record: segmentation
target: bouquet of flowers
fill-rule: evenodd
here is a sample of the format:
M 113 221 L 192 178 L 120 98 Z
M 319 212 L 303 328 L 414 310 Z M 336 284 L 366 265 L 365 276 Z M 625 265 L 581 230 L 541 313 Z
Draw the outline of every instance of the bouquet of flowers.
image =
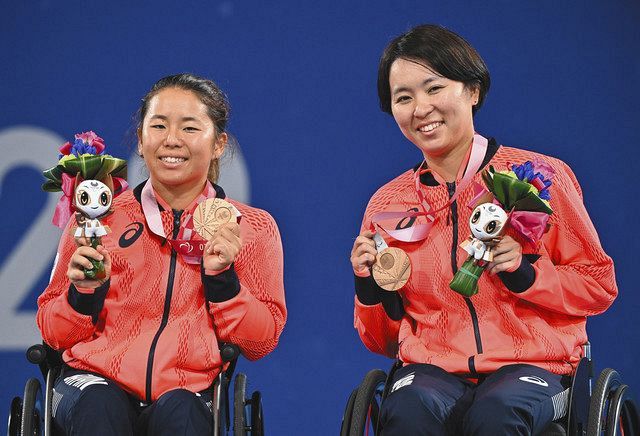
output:
M 73 236 L 90 238 L 91 244 L 94 248 L 101 243 L 100 238 L 108 233 L 98 218 L 106 216 L 111 210 L 112 198 L 126 189 L 126 161 L 104 153 L 105 148 L 104 141 L 93 130 L 75 135 L 74 143 L 66 142 L 60 149 L 59 161 L 56 166 L 43 171 L 46 180 L 41 188 L 45 191 L 50 192 L 62 191 L 63 195 L 57 205 L 52 221 L 54 225 L 64 229 L 75 209 L 77 226 Z M 85 275 L 91 279 L 104 277 L 104 267 L 101 262 L 92 260 L 94 268 L 85 271 Z
M 526 239 L 534 243 L 540 239 L 546 230 L 548 219 L 552 212 L 549 202 L 550 198 L 549 189 L 552 183 L 553 171 L 549 165 L 540 161 L 528 161 L 520 165 L 511 165 L 511 170 L 497 172 L 492 166 L 482 174 L 486 189 L 480 186 L 470 204 L 474 209 L 470 219 L 471 236 L 460 245 L 469 255 L 450 283 L 450 288 L 466 297 L 470 297 L 478 292 L 478 280 L 489 262 L 493 260 L 492 249 L 499 241 L 509 225 Z

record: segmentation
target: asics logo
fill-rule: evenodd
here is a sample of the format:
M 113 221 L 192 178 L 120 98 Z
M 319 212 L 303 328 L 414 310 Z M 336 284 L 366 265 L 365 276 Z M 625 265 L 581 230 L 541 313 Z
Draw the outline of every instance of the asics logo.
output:
M 410 218 L 406 217 L 401 220 L 401 221 L 397 223 L 395 230 L 402 230 L 413 226 L 416 220 L 416 217 L 412 217 Z M 413 207 L 415 208 L 411 208 L 406 212 L 418 212 L 419 210 L 420 209 Z
M 127 226 L 127 230 L 122 234 L 119 240 L 119 246 L 122 248 L 127 248 L 133 244 L 141 235 L 144 229 L 144 225 L 140 222 L 133 222 Z
M 403 377 L 395 382 L 392 387 L 391 392 L 393 392 L 405 386 L 411 385 L 416 374 L 413 372 Z
M 536 384 L 544 387 L 548 387 L 548 383 L 543 379 L 539 377 L 535 376 L 524 376 L 519 378 L 519 380 L 530 383 Z

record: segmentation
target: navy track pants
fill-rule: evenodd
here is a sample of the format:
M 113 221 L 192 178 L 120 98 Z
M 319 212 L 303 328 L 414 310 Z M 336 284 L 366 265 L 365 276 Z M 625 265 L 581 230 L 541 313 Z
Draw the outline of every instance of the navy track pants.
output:
M 477 436 L 514 435 L 535 435 L 540 433 L 554 420 L 560 419 L 566 415 L 568 402 L 568 377 L 557 375 L 535 366 L 520 364 L 504 366 L 477 384 L 466 379 L 446 372 L 440 368 L 429 364 L 412 364 L 400 368 L 394 375 L 389 395 L 383 402 L 380 421 L 384 436 L 403 435 L 472 435 Z
M 212 418 L 210 406 L 211 392 L 194 393 L 183 389 L 178 389 L 167 392 L 150 405 L 145 405 L 127 393 L 114 382 L 97 374 L 66 368 L 55 382 L 52 406 L 55 427 L 60 434 L 105 436 L 110 435 L 210 435 L 212 430 Z

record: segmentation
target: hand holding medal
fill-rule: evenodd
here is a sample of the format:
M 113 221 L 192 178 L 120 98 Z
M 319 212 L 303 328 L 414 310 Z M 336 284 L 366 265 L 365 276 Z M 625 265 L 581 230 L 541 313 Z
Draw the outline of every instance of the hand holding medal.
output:
M 351 255 L 352 266 L 356 274 L 360 274 L 364 271 L 370 270 L 371 274 L 378 285 L 383 289 L 389 291 L 396 291 L 404 286 L 407 282 L 411 273 L 411 264 L 408 255 L 402 250 L 398 248 L 388 246 L 380 234 L 372 231 L 364 231 L 356 240 Z
M 379 233 L 375 233 L 373 239 L 376 245 L 377 254 L 375 262 L 372 266 L 372 275 L 377 284 L 383 289 L 389 291 L 396 291 L 404 286 L 407 282 L 411 274 L 411 265 L 410 260 L 406 252 L 399 248 L 393 247 L 390 248 Z
M 207 241 L 203 251 L 203 266 L 205 270 L 218 271 L 225 269 L 234 261 L 241 248 L 242 242 L 240 235 L 240 227 L 237 222 L 239 214 L 234 206 L 220 198 L 211 198 L 200 203 L 193 213 L 193 226 L 198 235 Z

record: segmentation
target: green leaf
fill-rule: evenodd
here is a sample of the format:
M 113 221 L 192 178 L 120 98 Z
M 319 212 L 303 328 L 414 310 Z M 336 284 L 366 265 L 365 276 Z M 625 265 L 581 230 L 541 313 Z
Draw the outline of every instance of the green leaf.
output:
M 58 192 L 62 190 L 60 182 L 57 182 L 52 180 L 48 180 L 42 185 L 42 189 L 47 192 Z
M 530 184 L 509 176 L 502 173 L 495 173 L 493 179 L 493 185 L 494 189 L 493 192 L 496 197 L 502 204 L 506 210 L 511 210 L 514 206 L 516 202 L 526 197 L 530 192 Z
M 490 192 L 493 192 L 494 188 L 493 178 L 494 170 L 492 166 L 490 166 L 489 170 L 485 170 L 482 174 L 483 179 L 487 188 Z
M 122 159 L 117 158 L 110 156 L 104 156 L 102 159 L 102 164 L 99 170 L 94 174 L 92 178 L 100 180 L 109 174 L 113 177 L 121 177 L 126 178 L 126 161 Z
M 543 212 L 552 215 L 552 209 L 538 196 L 532 192 L 529 192 L 525 197 L 515 202 L 513 206 L 514 210 L 525 211 Z
M 80 157 L 63 162 L 64 167 L 66 172 L 70 174 L 75 174 L 80 173 L 83 179 L 94 179 L 95 174 L 99 171 L 102 164 L 102 156 L 82 156 Z
M 57 181 L 61 181 L 61 178 L 64 171 L 63 172 L 63 168 L 61 165 L 57 165 L 53 167 L 45 170 L 43 172 L 44 177 L 50 180 Z

